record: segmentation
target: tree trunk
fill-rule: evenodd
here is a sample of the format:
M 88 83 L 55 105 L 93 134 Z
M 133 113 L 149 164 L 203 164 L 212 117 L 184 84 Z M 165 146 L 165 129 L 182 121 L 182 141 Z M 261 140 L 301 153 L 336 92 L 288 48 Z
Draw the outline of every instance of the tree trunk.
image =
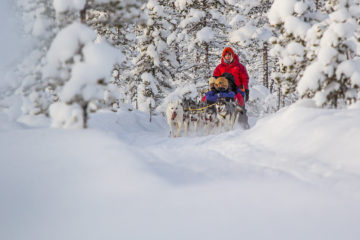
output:
M 273 93 L 274 91 L 274 81 L 275 83 L 274 79 L 271 79 L 270 86 L 270 93 Z
M 88 0 L 86 0 L 86 2 L 83 9 L 80 11 L 80 19 L 81 23 L 86 24 L 86 13 L 88 6 Z
M 209 58 L 209 44 L 207 43 L 205 43 L 205 60 L 206 68 L 209 69 L 210 69 Z
M 279 84 L 278 91 L 278 110 L 280 110 L 281 106 L 281 95 L 282 97 L 281 91 L 281 87 Z
M 83 128 L 85 129 L 87 128 L 88 114 L 87 110 L 88 106 L 88 102 L 86 102 L 82 105 L 83 115 Z
M 269 76 L 268 53 L 268 43 L 265 41 L 263 44 L 263 75 L 263 85 L 267 88 L 269 88 Z
M 149 113 L 150 117 L 149 115 L 150 119 L 149 117 L 149 122 L 152 122 L 152 110 L 151 101 L 149 104 Z

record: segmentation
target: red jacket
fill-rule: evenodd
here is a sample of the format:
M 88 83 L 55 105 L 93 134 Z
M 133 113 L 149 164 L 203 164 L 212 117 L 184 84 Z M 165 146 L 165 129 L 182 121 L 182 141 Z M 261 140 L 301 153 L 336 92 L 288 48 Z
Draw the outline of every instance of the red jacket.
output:
M 215 77 L 220 77 L 223 73 L 227 72 L 232 74 L 234 77 L 236 86 L 240 87 L 240 89 L 242 85 L 244 89 L 248 89 L 248 87 L 249 77 L 246 68 L 239 62 L 239 58 L 235 53 L 234 55 L 234 59 L 232 63 L 230 64 L 225 63 L 224 58 L 222 58 L 221 63 L 215 69 L 213 75 Z

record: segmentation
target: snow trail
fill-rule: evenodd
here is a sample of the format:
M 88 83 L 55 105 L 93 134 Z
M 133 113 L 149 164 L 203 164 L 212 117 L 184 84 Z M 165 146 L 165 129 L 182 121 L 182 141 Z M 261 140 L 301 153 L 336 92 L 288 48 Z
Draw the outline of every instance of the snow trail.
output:
M 89 130 L 65 130 L 7 124 L 7 129 L 0 130 L 0 191 L 7 194 L 0 199 L 0 239 L 35 239 L 39 240 L 74 239 L 149 239 L 210 239 L 306 239 L 342 239 L 355 240 L 360 233 L 358 227 L 360 208 L 356 194 L 333 185 L 334 177 L 328 176 L 323 179 L 326 184 L 321 184 L 313 175 L 303 180 L 295 174 L 305 175 L 295 162 L 300 161 L 301 155 L 293 162 L 287 159 L 288 155 L 251 143 L 250 138 L 257 134 L 256 126 L 249 131 L 237 130 L 219 135 L 186 137 L 174 139 L 168 137 L 168 129 L 163 118 L 159 116 L 149 123 L 147 114 L 121 111 L 117 113 L 106 112 L 92 115 Z M 334 174 L 342 181 L 348 182 L 348 175 Z M 238 147 L 242 154 L 236 154 Z

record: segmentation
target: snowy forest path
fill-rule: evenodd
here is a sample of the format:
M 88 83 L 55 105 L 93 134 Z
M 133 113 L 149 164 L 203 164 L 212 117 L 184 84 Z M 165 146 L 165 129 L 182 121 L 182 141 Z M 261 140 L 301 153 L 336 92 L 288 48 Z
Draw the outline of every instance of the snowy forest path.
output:
M 141 156 L 142 161 L 156 175 L 173 184 L 185 184 L 200 182 L 237 179 L 269 180 L 280 179 L 284 181 L 294 181 L 300 184 L 318 187 L 335 188 L 342 192 L 355 193 L 360 189 L 360 176 L 356 172 L 352 172 L 348 169 L 341 169 L 336 165 L 319 161 L 316 157 L 306 153 L 286 151 L 287 150 L 277 152 L 252 139 L 256 133 L 249 130 L 236 129 L 225 133 L 207 136 L 185 136 L 173 139 L 169 137 L 169 130 L 164 118 L 159 116 L 150 123 L 143 114 L 128 114 L 123 112 L 117 117 L 113 115 L 96 115 L 92 122 L 94 128 L 105 130 L 114 134 L 119 141 L 129 145 L 129 149 Z

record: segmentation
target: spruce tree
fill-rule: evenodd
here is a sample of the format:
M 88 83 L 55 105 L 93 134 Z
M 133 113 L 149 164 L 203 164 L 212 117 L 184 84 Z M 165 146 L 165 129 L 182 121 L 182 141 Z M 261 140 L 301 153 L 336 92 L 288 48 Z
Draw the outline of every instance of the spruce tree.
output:
M 309 31 L 308 36 L 308 44 L 309 52 L 308 57 L 311 63 L 306 69 L 297 89 L 302 97 L 307 98 L 313 98 L 318 106 L 326 106 L 337 107 L 355 102 L 359 98 L 360 76 L 360 62 L 357 50 L 360 45 L 360 41 L 357 37 L 360 33 L 360 26 L 359 22 L 360 18 L 360 7 L 358 2 L 351 0 L 340 0 L 336 1 L 330 1 L 324 6 L 328 13 L 328 17 L 319 23 L 314 25 Z
M 316 22 L 317 15 L 315 6 L 312 0 L 275 0 L 268 14 L 270 23 L 278 32 L 279 36 L 271 39 L 272 48 L 271 46 L 270 55 L 277 60 L 278 69 L 280 73 L 275 73 L 273 77 L 281 87 L 281 92 L 282 96 L 281 103 L 283 106 L 287 104 L 287 100 L 290 103 L 297 100 L 296 88 L 305 68 L 308 64 L 306 57 L 307 52 L 305 47 L 306 43 L 306 33 L 310 28 L 312 24 Z
M 172 89 L 173 82 L 175 77 L 174 76 L 171 69 L 177 67 L 177 63 L 175 55 L 167 45 L 167 39 L 169 26 L 166 20 L 166 15 L 163 8 L 157 0 L 150 0 L 144 8 L 145 13 L 148 17 L 146 23 L 136 26 L 138 27 L 137 31 L 138 49 L 139 54 L 135 60 L 135 68 L 133 72 L 136 81 L 131 84 L 136 92 L 131 94 L 137 99 L 134 99 L 139 110 L 144 111 L 149 111 L 157 107 L 161 102 L 161 101 Z
M 226 19 L 223 13 L 228 7 L 224 1 L 210 0 L 196 0 L 192 1 L 178 1 L 175 5 L 181 12 L 182 16 L 182 20 L 179 25 L 180 31 L 177 39 L 180 48 L 184 55 L 181 57 L 183 72 L 187 77 L 190 80 L 201 88 L 206 84 L 207 80 L 212 74 L 213 70 L 219 62 L 222 50 L 225 46 L 226 39 L 227 25 Z

